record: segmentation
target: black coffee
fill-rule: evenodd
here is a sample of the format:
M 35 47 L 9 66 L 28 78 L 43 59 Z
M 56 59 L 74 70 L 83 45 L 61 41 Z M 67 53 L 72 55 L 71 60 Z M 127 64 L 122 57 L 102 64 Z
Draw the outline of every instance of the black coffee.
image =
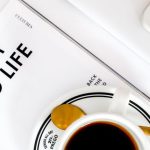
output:
M 81 128 L 77 131 L 74 134 L 70 139 L 66 145 L 65 150 L 138 150 L 137 145 L 134 140 L 132 136 L 126 130 L 121 127 L 120 127 L 117 125 L 106 122 L 98 122 L 96 123 L 92 123 Z

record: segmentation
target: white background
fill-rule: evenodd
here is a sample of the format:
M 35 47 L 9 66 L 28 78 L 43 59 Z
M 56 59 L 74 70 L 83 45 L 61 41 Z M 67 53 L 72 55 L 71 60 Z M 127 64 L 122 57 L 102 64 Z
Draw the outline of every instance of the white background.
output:
M 61 95 L 73 89 L 85 86 L 93 74 L 95 74 L 104 80 L 109 85 L 125 87 L 129 89 L 131 88 L 121 80 L 113 73 L 107 69 L 100 63 L 94 59 L 73 43 L 60 34 L 50 25 L 41 20 L 40 18 L 33 14 L 23 6 L 17 3 L 18 4 L 11 2 L 12 6 L 0 16 L 2 21 L 0 24 L 0 28 L 1 40 L 0 44 L 5 50 L 4 59 L 9 57 L 16 48 L 18 42 L 23 41 L 33 50 L 33 55 L 27 60 L 23 58 L 23 65 L 12 80 L 8 80 L 5 76 L 0 75 L 0 80 L 4 82 L 4 86 L 0 98 L 0 116 L 1 120 L 0 127 L 0 149 L 5 150 L 9 149 L 16 150 L 27 150 L 31 139 L 31 137 L 36 125 L 46 108 L 49 107 L 54 100 Z M 97 26 L 87 19 L 80 21 L 88 22 L 88 25 L 96 28 L 91 28 L 91 43 L 87 43 L 93 47 L 97 47 L 101 46 L 99 50 L 103 55 L 103 58 L 112 58 L 108 62 L 113 63 L 117 54 L 111 55 L 108 51 L 117 49 L 117 42 Z M 27 18 L 29 22 L 31 22 L 34 28 L 30 30 L 21 22 L 14 18 L 16 13 L 21 15 L 23 18 Z M 78 37 L 81 41 L 85 35 L 89 38 L 89 34 L 80 30 L 80 34 L 77 28 L 75 33 L 81 36 Z M 95 36 L 99 36 L 99 43 L 92 44 L 97 40 L 92 33 L 96 33 L 97 32 L 99 33 Z M 57 16 L 56 19 L 60 19 L 61 22 L 68 18 L 61 18 Z M 72 23 L 70 22 L 69 30 L 73 29 Z M 120 62 L 125 55 L 123 54 L 119 61 Z M 116 63 L 118 67 L 122 67 L 121 64 Z M 127 71 L 126 66 L 121 71 Z M 144 98 L 139 96 L 139 99 L 145 100 Z M 75 25 L 81 25 L 79 22 Z M 64 22 L 64 26 L 68 24 Z M 84 18 L 81 14 L 81 18 L 84 19 Z M 7 15 L 8 19 L 5 19 Z M 3 62 L 2 58 L 0 62 Z M 127 61 L 124 65 L 129 62 Z M 43 6 L 39 8 L 45 7 Z M 130 68 L 131 72 L 132 68 Z
M 134 85 L 145 93 L 150 97 L 150 77 L 149 79 L 150 73 L 150 65 L 142 59 L 140 55 L 136 55 L 133 51 L 123 44 L 108 32 L 102 28 L 97 24 L 90 19 L 85 15 L 66 0 L 41 0 L 43 1 L 35 0 L 24 0 L 27 2 L 34 8 L 67 33 L 88 49 L 94 54 L 124 77 Z M 126 7 L 125 8 L 128 12 L 128 3 L 130 6 L 130 8 L 133 7 L 133 12 L 137 12 L 136 17 L 140 18 L 141 13 L 148 2 L 148 0 L 143 1 L 139 0 L 138 1 L 132 0 L 131 2 L 127 1 L 127 3 L 124 1 Z M 111 8 L 112 4 L 114 7 L 118 5 L 118 3 L 111 3 L 106 10 Z M 142 30 L 145 32 L 143 28 L 136 31 L 138 32 Z M 123 31 L 118 32 L 118 34 L 122 35 Z M 111 20 L 107 15 L 106 19 Z M 128 18 L 125 18 L 127 23 L 128 22 Z M 131 19 L 129 15 L 129 23 Z M 103 5 L 103 0 L 101 0 L 101 1 Z M 118 14 L 120 13 L 118 9 Z M 105 15 L 103 17 L 105 20 Z M 111 26 L 111 21 L 109 25 Z M 135 21 L 135 26 L 137 25 Z M 133 23 L 134 25 L 134 20 Z
M 69 4 L 67 0 L 41 0 L 43 1 L 35 0 L 24 0 L 27 2 L 33 7 L 49 19 L 58 26 L 84 46 L 97 56 L 103 61 L 115 70 L 121 75 L 138 88 L 142 91 L 149 96 L 150 96 L 150 77 L 149 79 L 150 71 L 150 65 L 142 60 L 139 56 L 135 55 L 132 51 L 122 44 L 108 33 L 93 22 L 87 17 L 73 6 Z M 0 6 L 2 6 L 9 0 L 1 0 L 0 2 Z M 138 9 L 138 16 L 140 11 L 145 8 L 135 8 Z M 147 1 L 143 1 L 143 7 L 145 6 Z M 116 5 L 118 4 L 113 4 Z

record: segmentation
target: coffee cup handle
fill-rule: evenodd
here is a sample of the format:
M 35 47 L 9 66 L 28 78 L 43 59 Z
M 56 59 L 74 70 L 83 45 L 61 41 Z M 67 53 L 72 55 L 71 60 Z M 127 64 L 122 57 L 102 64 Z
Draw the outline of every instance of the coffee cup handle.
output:
M 130 100 L 130 91 L 126 89 L 117 88 L 114 94 L 114 96 L 112 102 L 109 107 L 108 110 L 109 113 L 113 113 L 121 115 L 125 115 L 127 110 L 128 105 Z

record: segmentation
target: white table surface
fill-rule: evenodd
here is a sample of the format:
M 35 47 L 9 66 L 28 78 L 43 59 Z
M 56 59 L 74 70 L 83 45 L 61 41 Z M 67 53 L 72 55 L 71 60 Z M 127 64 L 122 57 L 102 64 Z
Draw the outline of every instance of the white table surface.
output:
M 8 1 L 9 0 L 1 0 L 0 3 L 0 8 L 1 10 L 4 6 Z

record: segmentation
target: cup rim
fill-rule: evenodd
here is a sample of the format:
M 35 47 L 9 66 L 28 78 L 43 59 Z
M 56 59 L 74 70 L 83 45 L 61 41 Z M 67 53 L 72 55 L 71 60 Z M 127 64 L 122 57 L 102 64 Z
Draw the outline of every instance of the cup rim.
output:
M 58 144 L 58 148 L 56 149 L 60 150 L 64 149 L 67 143 L 74 133 L 80 129 L 81 128 L 91 123 L 98 122 L 111 122 L 118 125 L 118 126 L 122 127 L 130 133 L 130 134 L 133 138 L 137 145 L 139 149 L 140 150 L 148 150 L 149 144 L 147 139 L 143 132 L 139 127 L 135 125 L 127 119 L 121 116 L 121 115 L 109 113 L 95 113 L 97 114 L 93 114 L 87 115 L 79 119 L 73 123 L 64 131 L 64 135 L 61 138 L 59 143 Z

